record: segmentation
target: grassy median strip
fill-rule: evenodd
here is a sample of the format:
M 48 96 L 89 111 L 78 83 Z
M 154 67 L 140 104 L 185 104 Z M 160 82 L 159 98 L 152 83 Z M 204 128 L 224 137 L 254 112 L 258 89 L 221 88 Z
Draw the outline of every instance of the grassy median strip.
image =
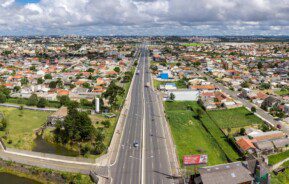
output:
M 193 111 L 187 110 L 187 106 L 197 107 L 197 104 L 194 102 L 166 102 L 165 105 L 166 113 L 172 132 L 175 143 L 177 147 L 177 151 L 180 162 L 182 163 L 182 158 L 184 155 L 195 154 L 208 154 L 209 158 L 208 165 L 212 165 L 219 164 L 227 162 L 226 156 L 220 148 L 215 140 L 204 128 L 200 122 L 193 117 L 194 116 Z

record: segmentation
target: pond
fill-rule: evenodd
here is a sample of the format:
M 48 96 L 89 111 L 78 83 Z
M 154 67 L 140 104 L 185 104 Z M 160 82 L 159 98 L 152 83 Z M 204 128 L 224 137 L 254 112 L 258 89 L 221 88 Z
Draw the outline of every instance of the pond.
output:
M 79 153 L 75 151 L 69 150 L 62 146 L 50 143 L 45 140 L 40 136 L 36 136 L 38 137 L 34 140 L 35 145 L 33 149 L 31 150 L 33 151 L 45 153 L 60 155 L 67 156 L 79 156 Z
M 1 183 L 18 184 L 41 184 L 38 182 L 27 178 L 16 176 L 18 175 L 9 174 L 11 173 L 0 172 L 0 179 Z

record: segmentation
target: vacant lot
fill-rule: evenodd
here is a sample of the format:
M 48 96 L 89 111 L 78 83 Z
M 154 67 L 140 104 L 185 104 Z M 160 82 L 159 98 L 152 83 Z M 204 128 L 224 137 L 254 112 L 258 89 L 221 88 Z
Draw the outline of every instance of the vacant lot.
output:
M 194 113 L 186 108 L 189 106 L 194 107 L 198 107 L 197 103 L 191 102 L 166 102 L 165 105 L 166 113 L 171 129 L 177 149 L 178 156 L 181 163 L 182 163 L 182 156 L 190 154 L 208 154 L 209 159 L 208 160 L 208 165 L 213 165 L 217 164 L 226 163 L 227 161 L 226 157 L 224 153 L 220 148 L 215 140 L 204 128 L 200 122 L 193 117 Z
M 117 120 L 117 118 L 116 117 L 112 118 L 105 118 L 103 115 L 99 114 L 97 115 L 90 115 L 89 117 L 91 118 L 92 122 L 96 128 L 101 127 L 103 128 L 105 136 L 104 143 L 107 147 L 109 146 L 110 142 L 116 126 Z M 110 125 L 108 128 L 105 128 L 101 123 L 102 121 L 106 121 L 106 120 L 110 121 L 111 124 Z
M 165 85 L 167 83 L 175 83 L 177 88 L 180 89 L 186 89 L 187 87 L 185 83 L 180 80 L 178 81 L 168 82 L 170 81 L 161 81 L 154 79 L 153 82 L 154 88 L 157 89 L 158 89 L 160 85 Z
M 228 141 L 228 139 L 226 136 L 214 121 L 212 120 L 210 116 L 208 116 L 204 111 L 204 113 L 201 118 L 201 121 L 206 128 L 214 138 L 218 144 L 227 156 L 231 161 L 235 161 L 239 159 L 239 156 L 235 149 L 230 144 Z
M 31 150 L 33 146 L 33 140 L 35 137 L 34 130 L 38 129 L 41 125 L 45 123 L 50 113 L 48 112 L 37 111 L 27 110 L 21 110 L 14 108 L 0 107 L 0 110 L 4 115 L 8 121 L 8 125 L 5 131 L 5 132 L 1 131 L 1 135 L 5 135 L 6 131 L 7 137 L 7 138 L 3 140 L 5 141 L 7 146 L 10 147 L 18 148 L 22 149 Z
M 221 129 L 230 128 L 236 128 L 243 127 L 256 124 L 262 124 L 263 122 L 262 120 L 253 114 L 245 108 L 243 107 L 238 108 L 225 110 L 208 111 L 208 115 L 214 120 Z

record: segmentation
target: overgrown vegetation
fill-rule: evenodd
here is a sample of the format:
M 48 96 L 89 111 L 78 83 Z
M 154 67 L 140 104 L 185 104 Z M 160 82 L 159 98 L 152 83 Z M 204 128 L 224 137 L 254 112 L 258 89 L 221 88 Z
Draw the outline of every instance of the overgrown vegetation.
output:
M 68 114 L 63 122 L 59 122 L 56 124 L 55 135 L 55 141 L 62 144 L 72 143 L 73 144 L 80 144 L 82 154 L 99 154 L 104 151 L 105 147 L 103 141 L 105 137 L 102 129 L 96 129 L 92 124 L 91 120 L 86 112 L 79 112 L 76 105 L 72 103 L 68 107 Z

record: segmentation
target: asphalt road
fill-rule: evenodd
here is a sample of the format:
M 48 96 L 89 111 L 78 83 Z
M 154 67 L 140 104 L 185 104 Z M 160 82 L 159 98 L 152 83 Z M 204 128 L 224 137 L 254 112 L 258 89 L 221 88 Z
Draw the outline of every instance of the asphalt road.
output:
M 143 183 L 154 184 L 162 184 L 177 183 L 172 176 L 172 172 L 170 162 L 171 158 L 169 156 L 166 140 L 167 138 L 165 132 L 164 126 L 163 115 L 161 112 L 160 107 L 158 103 L 163 103 L 158 101 L 156 93 L 149 87 L 145 87 L 144 91 L 145 101 L 145 141 L 146 139 L 143 159 L 144 157 L 144 168 L 145 170 Z M 152 85 L 151 76 L 149 68 L 149 63 L 147 57 L 145 59 L 145 69 L 144 80 L 145 84 L 149 83 L 151 87 L 151 85 Z
M 151 82 L 151 78 L 149 70 L 149 64 L 147 58 L 147 51 L 144 45 L 141 49 L 141 55 L 137 69 L 139 70 L 139 74 L 135 76 L 134 81 L 132 81 L 132 87 L 131 100 L 127 115 L 124 130 L 123 128 L 121 143 L 115 164 L 112 165 L 110 169 L 111 183 L 124 184 L 135 184 L 139 183 L 158 184 L 164 183 L 165 184 L 173 183 L 171 168 L 166 143 L 166 139 L 163 126 L 164 126 L 160 116 L 160 111 L 157 97 L 150 87 L 145 87 L 146 82 Z M 132 146 L 134 141 L 138 141 L 140 145 L 137 147 Z
M 129 110 L 126 118 L 125 127 L 122 133 L 122 137 L 121 144 L 118 154 L 117 158 L 116 163 L 111 169 L 112 183 L 124 184 L 135 183 L 140 183 L 141 179 L 141 161 L 142 133 L 143 109 L 144 105 L 143 94 L 143 88 L 144 84 L 142 79 L 144 70 L 143 63 L 144 56 L 142 55 L 140 58 L 139 64 L 137 68 L 140 71 L 138 75 L 135 76 L 134 81 L 132 81 L 132 85 L 131 102 Z M 134 147 L 133 144 L 134 140 L 139 142 L 139 147 Z

